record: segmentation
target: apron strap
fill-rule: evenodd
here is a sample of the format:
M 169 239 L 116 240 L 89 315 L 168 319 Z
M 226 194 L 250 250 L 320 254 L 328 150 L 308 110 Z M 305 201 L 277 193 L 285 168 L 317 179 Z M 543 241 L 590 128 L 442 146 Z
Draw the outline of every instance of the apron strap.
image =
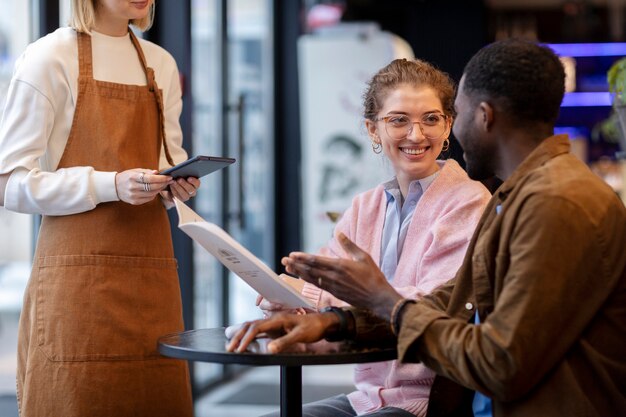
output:
M 131 41 L 136 49 L 137 53 L 145 73 L 148 75 L 149 68 L 145 56 L 137 38 L 134 33 L 129 27 L 128 31 L 130 36 Z M 155 85 L 151 84 L 151 79 L 147 79 L 151 92 Z
M 129 27 L 129 34 L 132 42 L 137 52 L 147 78 L 147 84 L 150 90 L 154 94 L 157 103 L 159 118 L 160 130 L 162 142 L 166 158 L 168 162 L 173 167 L 175 164 L 169 150 L 166 138 L 164 109 L 162 92 L 157 85 L 155 77 L 154 70 L 147 65 L 147 61 L 138 40 L 131 29 Z
M 79 67 L 79 78 L 93 79 L 92 47 L 91 42 L 90 35 L 86 33 L 82 32 L 77 32 L 78 47 Z

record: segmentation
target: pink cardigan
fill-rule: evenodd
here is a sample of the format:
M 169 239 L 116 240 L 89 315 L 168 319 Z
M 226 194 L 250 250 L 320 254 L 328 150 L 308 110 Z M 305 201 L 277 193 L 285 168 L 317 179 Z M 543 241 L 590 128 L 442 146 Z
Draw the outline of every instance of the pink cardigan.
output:
M 392 285 L 406 298 L 417 298 L 430 292 L 453 277 L 461 264 L 474 229 L 491 195 L 481 183 L 471 180 L 455 160 L 446 160 L 439 174 L 420 199 L 415 209 Z M 358 364 L 355 369 L 354 379 L 357 390 L 347 396 L 358 415 L 371 412 L 385 406 L 399 407 L 418 416 L 425 415 L 431 386 L 435 373 L 421 364 L 400 364 L 397 360 L 378 363 Z M 335 228 L 335 234 L 342 232 L 371 255 L 376 263 L 380 265 L 381 240 L 387 201 L 382 185 L 356 196 Z M 318 308 L 330 305 L 346 305 L 346 303 L 310 284 L 306 284 L 301 293 L 315 302 Z M 328 245 L 319 251 L 326 256 L 346 257 L 334 237 Z

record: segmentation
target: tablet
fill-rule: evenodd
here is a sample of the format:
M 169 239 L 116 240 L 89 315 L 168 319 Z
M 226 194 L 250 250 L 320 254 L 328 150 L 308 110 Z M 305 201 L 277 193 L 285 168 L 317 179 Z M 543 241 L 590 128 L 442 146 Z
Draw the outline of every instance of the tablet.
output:
M 192 177 L 199 178 L 217 170 L 221 169 L 235 162 L 234 158 L 208 156 L 199 155 L 187 160 L 173 167 L 167 169 L 160 172 L 161 175 L 168 175 L 177 178 L 184 177 L 182 178 Z

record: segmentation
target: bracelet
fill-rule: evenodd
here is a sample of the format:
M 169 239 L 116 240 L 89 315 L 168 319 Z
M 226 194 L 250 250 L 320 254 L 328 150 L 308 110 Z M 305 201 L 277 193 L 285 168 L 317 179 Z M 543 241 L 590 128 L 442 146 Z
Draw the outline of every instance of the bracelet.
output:
M 328 312 L 332 312 L 338 317 L 339 321 L 339 326 L 338 330 L 325 337 L 325 340 L 332 342 L 343 340 L 345 336 L 346 331 L 348 327 L 348 322 L 345 311 L 338 307 L 332 306 L 322 308 L 319 312 L 320 314 Z
M 400 325 L 399 320 L 400 314 L 406 305 L 410 303 L 415 305 L 416 301 L 412 299 L 404 298 L 406 299 L 401 299 L 397 301 L 393 307 L 390 317 L 390 325 L 392 333 L 396 336 L 400 333 Z

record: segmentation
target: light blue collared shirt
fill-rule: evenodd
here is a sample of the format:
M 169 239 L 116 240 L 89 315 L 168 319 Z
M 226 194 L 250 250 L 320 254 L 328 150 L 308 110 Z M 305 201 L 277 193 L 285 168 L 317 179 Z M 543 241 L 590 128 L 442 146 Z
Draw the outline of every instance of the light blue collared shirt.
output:
M 387 199 L 385 221 L 382 234 L 380 263 L 380 267 L 388 281 L 392 281 L 395 275 L 399 259 L 401 255 L 409 226 L 414 212 L 418 202 L 423 194 L 435 179 L 440 171 L 437 172 L 425 178 L 412 181 L 409 185 L 409 189 L 405 201 L 403 201 L 398 182 L 396 178 L 392 179 L 383 185 Z
M 475 395 L 473 401 L 472 406 L 474 417 L 493 417 L 492 408 L 492 402 L 490 398 L 475 390 Z M 476 310 L 475 319 L 475 324 L 480 324 L 480 319 L 478 315 L 478 310 Z M 499 204 L 496 209 L 499 215 L 500 208 Z

